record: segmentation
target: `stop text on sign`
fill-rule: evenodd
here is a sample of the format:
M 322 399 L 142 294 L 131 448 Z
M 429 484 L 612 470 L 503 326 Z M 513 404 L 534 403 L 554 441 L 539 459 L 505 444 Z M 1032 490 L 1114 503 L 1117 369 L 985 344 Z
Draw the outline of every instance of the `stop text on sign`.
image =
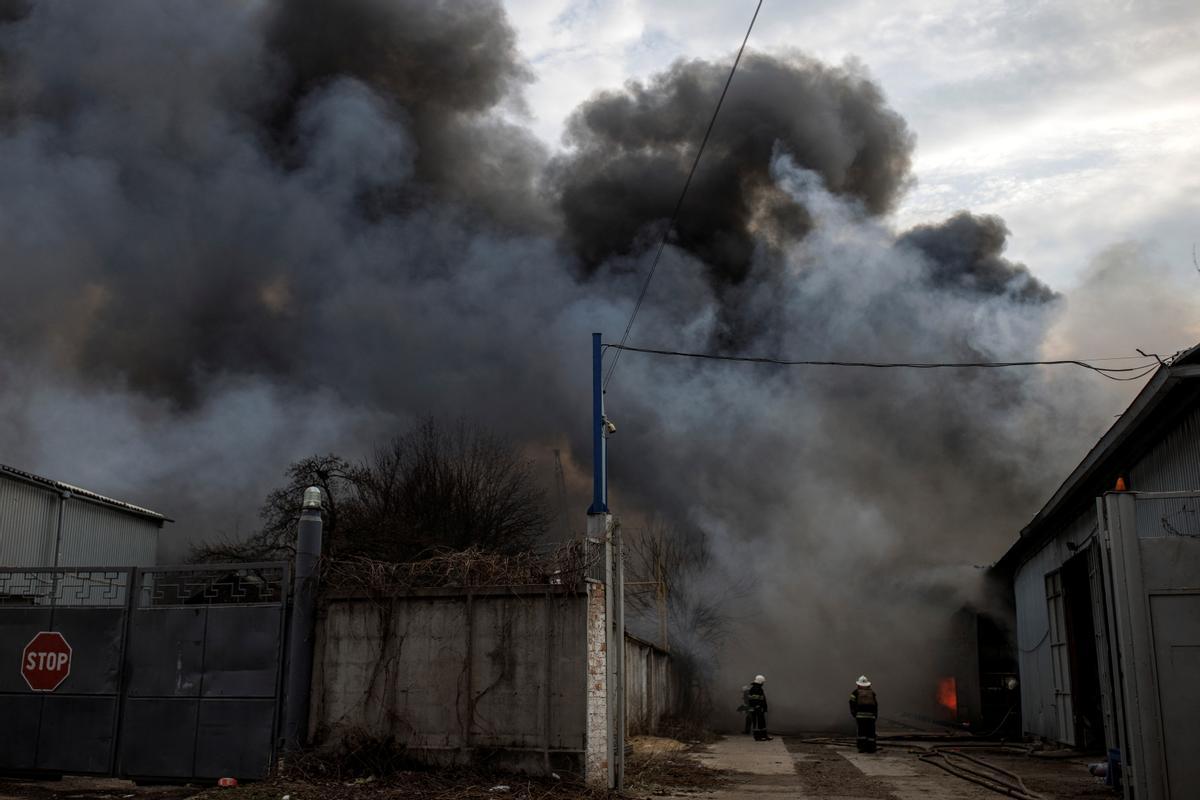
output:
M 24 648 L 21 657 L 21 674 L 31 690 L 39 692 L 53 692 L 70 675 L 71 665 L 72 649 L 60 632 L 43 631 L 36 634 Z
M 66 667 L 70 657 L 67 653 L 61 652 L 32 652 L 27 655 L 26 660 L 25 669 L 30 671 L 37 670 L 49 670 L 56 671 L 61 670 Z

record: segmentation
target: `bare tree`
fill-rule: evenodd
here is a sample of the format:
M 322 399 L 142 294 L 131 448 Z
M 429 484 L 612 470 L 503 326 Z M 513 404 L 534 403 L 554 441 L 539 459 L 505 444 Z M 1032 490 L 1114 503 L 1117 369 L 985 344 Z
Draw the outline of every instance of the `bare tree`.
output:
M 352 538 L 344 543 L 346 550 L 378 558 L 402 560 L 436 548 L 464 549 L 472 546 L 495 552 L 513 552 L 526 548 L 547 529 L 549 518 L 545 493 L 536 482 L 531 465 L 508 440 L 462 422 L 450 427 L 429 419 L 407 434 L 398 436 L 377 448 L 370 461 L 359 471 Z
M 354 500 L 358 470 L 339 456 L 330 455 L 310 456 L 292 464 L 286 472 L 288 483 L 269 492 L 259 513 L 262 525 L 258 532 L 242 541 L 227 536 L 215 542 L 206 542 L 193 546 L 191 555 L 192 561 L 215 562 L 289 559 L 294 555 L 296 527 L 298 523 L 304 490 L 311 486 L 321 487 L 323 494 L 323 512 L 326 539 L 337 537 L 341 508 Z
M 261 512 L 262 530 L 244 542 L 223 542 L 193 548 L 194 560 L 219 561 L 290 557 L 294 550 L 295 530 L 304 488 L 319 485 L 325 493 L 325 552 L 336 556 L 357 555 L 392 561 L 410 560 L 440 548 L 459 550 L 474 546 L 488 551 L 510 553 L 525 549 L 546 530 L 549 518 L 544 492 L 536 483 L 531 464 L 510 441 L 462 421 L 450 426 L 432 419 L 378 446 L 370 458 L 355 466 L 334 455 L 309 457 L 289 467 L 287 484 L 269 493 Z

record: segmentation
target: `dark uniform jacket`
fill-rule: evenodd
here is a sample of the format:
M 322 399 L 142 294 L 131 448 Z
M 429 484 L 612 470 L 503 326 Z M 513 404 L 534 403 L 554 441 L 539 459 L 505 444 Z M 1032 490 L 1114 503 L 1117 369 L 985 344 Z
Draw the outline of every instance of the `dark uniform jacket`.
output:
M 767 711 L 767 702 L 764 688 L 762 684 L 752 684 L 747 692 L 747 696 L 749 707 L 756 710 Z
M 855 717 L 878 718 L 878 705 L 876 695 L 872 688 L 858 687 L 851 693 L 849 703 L 851 712 Z

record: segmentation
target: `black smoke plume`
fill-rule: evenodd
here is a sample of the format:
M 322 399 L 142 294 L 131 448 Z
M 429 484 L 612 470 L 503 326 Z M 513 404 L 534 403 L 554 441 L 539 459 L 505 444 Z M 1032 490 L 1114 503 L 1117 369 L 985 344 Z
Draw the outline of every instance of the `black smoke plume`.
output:
M 164 510 L 180 521 L 163 533 L 162 560 L 179 559 L 190 540 L 251 532 L 261 500 L 293 460 L 331 451 L 353 459 L 430 413 L 472 419 L 518 441 L 553 474 L 552 451 L 562 451 L 577 534 L 588 502 L 590 332 L 616 338 L 628 319 L 650 242 L 671 210 L 729 62 L 682 61 L 662 75 L 589 100 L 571 117 L 570 150 L 554 158 L 519 123 L 525 68 L 499 2 L 155 0 L 0 5 L 0 460 Z M 630 526 L 654 515 L 707 542 L 713 586 L 746 581 L 755 589 L 736 609 L 738 644 L 719 655 L 732 687 L 763 671 L 774 681 L 773 702 L 800 725 L 843 713 L 843 683 L 866 670 L 884 693 L 902 679 L 892 654 L 921 648 L 952 602 L 969 593 L 973 572 L 961 565 L 996 556 L 1114 409 L 1079 403 L 1089 385 L 1052 383 L 1042 373 L 866 373 L 700 364 L 626 355 L 610 387 L 612 503 Z M 826 358 L 1005 360 L 1036 355 L 1063 305 L 1000 253 L 1004 235 L 993 221 L 965 216 L 897 239 L 886 217 L 907 184 L 914 136 L 860 68 L 827 67 L 800 56 L 750 54 L 738 74 L 634 333 L 635 343 Z
M 1021 302 L 1040 303 L 1052 300 L 1056 295 L 1050 288 L 1033 276 L 1025 265 L 1011 262 L 1002 256 L 1009 233 L 1003 219 L 990 215 L 981 216 L 962 211 L 939 225 L 919 225 L 898 238 L 898 246 L 915 248 L 928 259 L 933 283 L 985 295 L 993 294 L 1006 295 Z
M 788 154 L 802 167 L 817 173 L 832 193 L 857 199 L 874 215 L 890 211 L 907 183 L 914 138 L 902 118 L 886 106 L 880 88 L 855 67 L 830 67 L 799 55 L 779 57 L 751 52 L 743 60 L 698 169 L 675 232 L 677 245 L 704 262 L 715 284 L 738 284 L 749 276 L 756 249 L 765 245 L 781 247 L 805 234 L 812 221 L 802 204 L 779 191 L 771 176 L 771 163 L 778 149 Z M 627 254 L 643 246 L 647 225 L 669 219 L 729 70 L 726 62 L 680 61 L 647 83 L 630 81 L 622 91 L 602 93 L 582 105 L 569 119 L 566 140 L 575 150 L 559 162 L 554 173 L 569 241 L 590 271 L 614 255 Z

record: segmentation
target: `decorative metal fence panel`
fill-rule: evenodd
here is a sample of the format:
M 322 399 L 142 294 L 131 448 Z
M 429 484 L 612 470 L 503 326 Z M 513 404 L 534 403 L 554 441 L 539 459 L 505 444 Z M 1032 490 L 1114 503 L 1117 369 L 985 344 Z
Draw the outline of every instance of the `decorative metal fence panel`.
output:
M 183 780 L 231 776 L 247 779 L 266 777 L 273 759 L 278 728 L 288 577 L 286 564 L 264 563 L 138 569 L 0 569 L 0 717 L 9 723 L 8 735 L 0 738 L 0 771 L 110 774 L 128 777 Z

